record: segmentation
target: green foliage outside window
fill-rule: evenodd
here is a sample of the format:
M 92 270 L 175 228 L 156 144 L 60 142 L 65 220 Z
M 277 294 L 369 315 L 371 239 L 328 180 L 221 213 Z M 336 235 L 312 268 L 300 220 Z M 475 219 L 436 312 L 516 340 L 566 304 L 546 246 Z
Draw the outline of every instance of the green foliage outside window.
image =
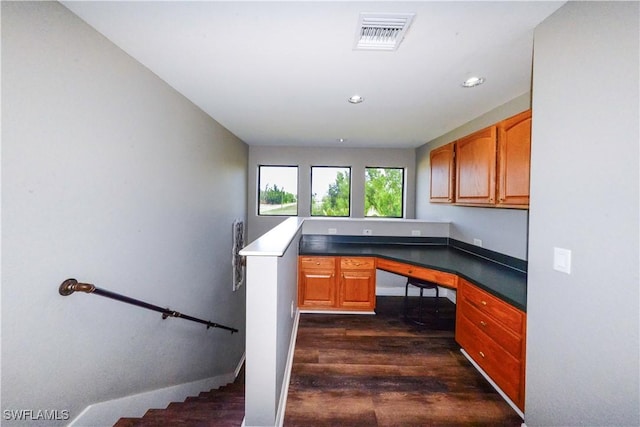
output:
M 292 203 L 296 202 L 296 197 L 294 194 L 284 191 L 284 189 L 278 188 L 277 183 L 270 187 L 267 183 L 265 190 L 260 192 L 260 203 L 267 204 L 279 204 Z
M 350 214 L 350 172 L 349 168 L 312 167 L 312 197 L 311 216 L 327 216 L 348 217 Z M 334 181 L 325 186 L 323 182 L 326 181 L 327 176 L 335 176 Z
M 298 210 L 297 203 L 297 184 L 298 166 L 281 166 L 261 165 L 259 169 L 258 215 L 272 215 L 295 216 Z
M 365 185 L 365 216 L 370 217 L 388 217 L 401 218 L 403 215 L 403 190 L 404 170 L 400 168 L 366 168 Z

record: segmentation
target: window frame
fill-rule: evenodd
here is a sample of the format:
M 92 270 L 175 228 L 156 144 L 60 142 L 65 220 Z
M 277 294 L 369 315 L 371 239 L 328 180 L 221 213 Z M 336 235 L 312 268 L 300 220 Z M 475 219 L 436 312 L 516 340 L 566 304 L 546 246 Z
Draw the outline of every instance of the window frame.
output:
M 309 214 L 311 217 L 328 218 L 347 218 L 351 217 L 352 199 L 353 192 L 352 185 L 352 166 L 319 165 L 314 166 L 312 165 L 309 170 L 310 184 L 310 209 Z M 321 215 L 313 213 L 314 209 L 313 182 L 313 172 L 314 168 L 324 168 L 343 169 L 347 169 L 349 174 L 348 179 L 349 196 L 348 199 L 348 210 L 347 215 Z
M 406 173 L 406 167 L 378 166 L 365 166 L 364 171 L 364 185 L 363 192 L 364 196 L 363 205 L 363 218 L 380 218 L 401 219 L 405 218 L 405 208 L 406 210 L 405 202 L 406 180 L 405 181 Z M 401 209 L 400 216 L 367 216 L 366 201 L 367 177 L 367 169 L 390 169 L 399 170 L 402 172 L 401 195 Z
M 300 169 L 299 165 L 294 165 L 288 164 L 283 165 L 273 164 L 259 164 L 257 174 L 257 201 L 256 205 L 257 211 L 257 215 L 261 217 L 297 217 L 299 214 L 299 200 L 300 202 L 299 193 Z M 261 189 L 262 167 L 269 168 L 296 168 L 296 210 L 295 214 L 275 214 L 261 213 L 260 211 Z

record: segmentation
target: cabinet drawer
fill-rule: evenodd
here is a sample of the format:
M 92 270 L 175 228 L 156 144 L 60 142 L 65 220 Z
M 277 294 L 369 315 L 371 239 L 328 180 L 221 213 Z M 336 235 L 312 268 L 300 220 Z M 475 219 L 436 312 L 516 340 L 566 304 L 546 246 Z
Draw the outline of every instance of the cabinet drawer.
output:
M 335 257 L 308 257 L 304 256 L 299 258 L 300 264 L 301 269 L 329 269 L 333 270 L 335 267 Z
M 523 340 L 522 336 L 514 333 L 500 324 L 491 317 L 483 313 L 467 302 L 469 300 L 463 299 L 459 304 L 457 310 L 471 323 L 487 335 L 503 348 L 517 359 L 521 359 L 523 352 Z
M 522 371 L 522 361 L 513 357 L 503 349 L 483 332 L 472 324 L 465 316 L 457 316 L 456 335 L 456 340 L 467 352 L 471 357 L 519 407 L 523 407 L 522 389 L 521 385 Z
M 459 299 L 472 305 L 481 312 L 492 317 L 517 334 L 521 335 L 523 331 L 524 319 L 524 314 L 510 305 L 468 283 L 462 280 L 459 289 Z
M 355 270 L 359 270 L 363 269 L 368 270 L 375 270 L 375 262 L 374 258 L 358 257 L 354 258 L 348 257 L 342 257 L 340 263 L 341 269 Z
M 458 279 L 457 275 L 436 270 L 411 265 L 380 258 L 377 261 L 377 268 L 394 273 L 409 277 L 413 277 L 424 280 L 430 281 L 449 288 L 457 288 Z

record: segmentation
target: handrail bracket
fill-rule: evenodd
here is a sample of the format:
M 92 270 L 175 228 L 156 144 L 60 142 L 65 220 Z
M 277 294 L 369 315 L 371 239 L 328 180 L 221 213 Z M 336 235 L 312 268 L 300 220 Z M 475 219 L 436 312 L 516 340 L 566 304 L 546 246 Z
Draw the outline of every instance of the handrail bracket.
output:
M 85 283 L 80 283 L 75 279 L 72 278 L 64 280 L 59 287 L 59 291 L 60 295 L 67 296 L 72 294 L 76 291 L 84 292 L 86 293 L 90 293 L 94 292 L 96 288 L 94 285 Z

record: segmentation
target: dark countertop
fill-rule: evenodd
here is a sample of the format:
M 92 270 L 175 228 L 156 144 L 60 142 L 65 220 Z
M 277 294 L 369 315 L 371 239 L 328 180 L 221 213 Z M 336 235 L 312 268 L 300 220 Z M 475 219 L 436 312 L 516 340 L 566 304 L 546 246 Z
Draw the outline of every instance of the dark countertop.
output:
M 345 236 L 303 235 L 299 248 L 299 255 L 364 256 L 372 256 L 456 274 L 519 309 L 526 312 L 527 279 L 526 261 L 503 255 L 447 238 L 383 238 L 369 239 L 358 236 L 350 238 Z

